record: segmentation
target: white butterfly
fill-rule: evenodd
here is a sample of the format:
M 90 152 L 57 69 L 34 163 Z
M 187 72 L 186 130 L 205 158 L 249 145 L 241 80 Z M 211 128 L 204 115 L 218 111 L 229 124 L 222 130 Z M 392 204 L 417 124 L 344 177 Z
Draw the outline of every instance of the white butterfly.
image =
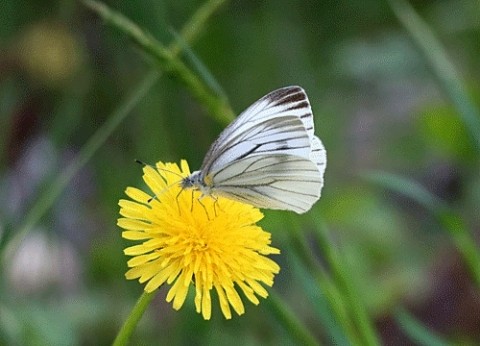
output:
M 271 92 L 253 104 L 241 114 L 221 133 L 216 141 L 212 144 L 205 157 L 200 170 L 196 171 L 181 181 L 181 187 L 200 190 L 203 196 L 221 196 L 250 204 L 259 208 L 290 210 L 300 213 L 307 212 L 319 198 L 323 184 L 323 177 L 326 166 L 326 152 L 320 139 L 314 135 L 313 116 L 307 95 L 301 87 L 289 86 Z

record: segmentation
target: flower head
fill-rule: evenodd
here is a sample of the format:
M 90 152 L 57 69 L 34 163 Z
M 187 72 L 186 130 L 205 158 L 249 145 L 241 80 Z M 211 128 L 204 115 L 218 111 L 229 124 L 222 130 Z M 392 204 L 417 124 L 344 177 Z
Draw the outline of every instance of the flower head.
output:
M 164 283 L 172 285 L 166 297 L 167 302 L 173 302 L 173 308 L 177 310 L 181 308 L 187 296 L 190 286 L 194 285 L 196 311 L 208 320 L 211 316 L 211 290 L 215 288 L 222 312 L 227 319 L 231 318 L 231 306 L 238 315 L 244 314 L 244 306 L 238 291 L 243 292 L 244 296 L 256 306 L 259 302 L 257 295 L 264 298 L 269 295 L 262 285 L 272 286 L 274 275 L 279 272 L 279 266 L 265 255 L 278 254 L 279 250 L 270 246 L 270 234 L 254 224 L 264 216 L 257 208 L 221 197 L 215 199 L 208 197 L 200 199 L 201 193 L 193 190 L 181 190 L 179 183 L 182 177 L 187 177 L 190 173 L 187 161 L 181 161 L 181 169 L 175 164 L 158 162 L 155 168 L 145 165 L 143 179 L 151 190 L 154 196 L 132 187 L 126 188 L 126 194 L 133 200 L 120 200 L 120 213 L 123 217 L 118 219 L 118 225 L 125 230 L 122 234 L 123 238 L 142 242 L 124 250 L 125 254 L 132 257 L 128 262 L 129 269 L 126 274 L 127 279 L 138 279 L 140 283 L 145 283 L 145 292 L 152 292 Z

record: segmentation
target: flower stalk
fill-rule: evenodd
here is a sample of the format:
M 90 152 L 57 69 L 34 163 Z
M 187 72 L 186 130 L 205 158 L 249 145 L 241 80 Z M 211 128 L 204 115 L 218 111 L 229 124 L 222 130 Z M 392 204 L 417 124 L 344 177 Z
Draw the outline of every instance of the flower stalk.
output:
M 113 346 L 122 346 L 127 345 L 129 340 L 139 321 L 143 315 L 148 306 L 155 296 L 155 293 L 150 293 L 144 292 L 139 298 L 135 305 L 116 337 L 113 343 Z

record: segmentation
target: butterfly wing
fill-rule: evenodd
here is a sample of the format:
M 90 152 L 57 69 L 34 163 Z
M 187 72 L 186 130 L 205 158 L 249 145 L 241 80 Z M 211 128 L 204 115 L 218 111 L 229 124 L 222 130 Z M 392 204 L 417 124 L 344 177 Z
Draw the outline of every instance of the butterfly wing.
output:
M 218 195 L 250 204 L 260 208 L 290 210 L 300 213 L 307 212 L 320 197 L 320 193 L 323 185 L 323 176 L 315 162 L 299 156 L 280 154 L 260 154 L 253 156 L 249 156 L 231 163 L 218 172 L 212 173 L 211 177 L 213 184 L 213 192 Z
M 321 141 L 317 136 L 313 136 L 311 140 L 311 145 L 310 160 L 316 164 L 320 171 L 322 176 L 323 176 L 326 165 L 327 158 L 326 157 L 326 151 Z
M 248 203 L 260 208 L 291 210 L 300 213 L 308 211 L 319 198 L 323 183 L 323 175 L 326 164 L 326 153 L 320 139 L 314 135 L 313 115 L 307 96 L 302 88 L 294 86 L 276 90 L 263 97 L 247 109 L 223 131 L 208 151 L 201 168 L 202 181 L 217 195 Z
M 239 115 L 220 135 L 210 148 L 206 155 L 200 170 L 206 174 L 212 171 L 216 171 L 230 162 L 248 155 L 266 152 L 268 148 L 281 149 L 283 154 L 299 155 L 306 158 L 310 156 L 310 142 L 314 136 L 313 116 L 308 98 L 304 90 L 297 86 L 290 86 L 273 91 L 260 99 Z M 301 140 L 297 138 L 300 132 L 306 133 L 307 144 L 304 140 L 303 135 Z M 271 146 L 257 146 L 268 140 Z M 299 147 L 301 141 L 304 146 L 303 151 Z M 293 118 L 301 121 L 296 123 Z

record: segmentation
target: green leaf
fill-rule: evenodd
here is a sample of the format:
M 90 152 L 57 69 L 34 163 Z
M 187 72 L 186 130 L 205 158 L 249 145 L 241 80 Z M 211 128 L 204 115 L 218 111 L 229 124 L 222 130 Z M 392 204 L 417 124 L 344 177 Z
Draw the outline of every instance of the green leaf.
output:
M 412 316 L 409 312 L 402 308 L 399 308 L 395 314 L 395 318 L 398 324 L 405 332 L 415 344 L 429 346 L 448 346 L 451 344 L 444 340 L 425 327 L 422 323 Z

